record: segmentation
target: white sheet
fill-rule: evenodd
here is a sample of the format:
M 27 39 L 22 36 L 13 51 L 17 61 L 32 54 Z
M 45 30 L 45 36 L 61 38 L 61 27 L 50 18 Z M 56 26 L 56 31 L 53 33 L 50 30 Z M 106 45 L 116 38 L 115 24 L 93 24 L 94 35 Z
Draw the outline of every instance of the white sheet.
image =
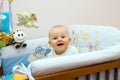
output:
M 41 59 L 31 63 L 28 67 L 30 69 L 33 76 L 42 75 L 49 74 L 61 71 L 72 69 L 85 66 L 95 64 L 104 62 L 117 59 L 120 59 L 120 44 L 115 46 L 114 46 L 107 49 L 97 51 L 89 52 L 81 54 L 72 55 L 70 56 L 66 56 L 51 58 L 45 59 Z

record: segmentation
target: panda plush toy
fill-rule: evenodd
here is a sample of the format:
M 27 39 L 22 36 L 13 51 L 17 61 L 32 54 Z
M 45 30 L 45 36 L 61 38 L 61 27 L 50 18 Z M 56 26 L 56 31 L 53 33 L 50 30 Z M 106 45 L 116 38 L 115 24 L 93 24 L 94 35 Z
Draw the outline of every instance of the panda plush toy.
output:
M 13 40 L 14 38 L 13 42 L 13 46 L 17 49 L 21 47 L 26 47 L 27 45 L 25 42 L 25 38 L 26 36 L 24 32 L 20 29 L 18 29 L 14 31 L 13 34 Z

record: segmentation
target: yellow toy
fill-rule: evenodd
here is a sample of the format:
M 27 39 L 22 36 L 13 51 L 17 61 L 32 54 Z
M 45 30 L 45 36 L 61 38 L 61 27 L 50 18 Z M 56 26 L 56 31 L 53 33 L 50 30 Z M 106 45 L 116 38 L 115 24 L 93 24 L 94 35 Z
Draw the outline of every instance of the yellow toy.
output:
M 13 2 L 13 0 L 8 0 L 9 2 Z
M 28 79 L 27 75 L 23 74 L 16 74 L 18 73 L 14 74 L 13 79 L 14 80 L 27 80 Z
M 3 32 L 0 32 L 0 48 L 7 46 L 12 44 L 13 40 L 13 38 L 11 34 L 7 34 Z
M 25 74 L 13 73 L 10 74 L 5 76 L 4 76 L 2 80 L 29 80 L 27 75 Z

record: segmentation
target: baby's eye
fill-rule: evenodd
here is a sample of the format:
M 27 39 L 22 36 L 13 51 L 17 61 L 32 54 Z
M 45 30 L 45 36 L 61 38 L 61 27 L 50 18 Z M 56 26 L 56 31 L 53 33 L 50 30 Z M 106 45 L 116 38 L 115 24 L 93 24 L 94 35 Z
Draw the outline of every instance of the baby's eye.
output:
M 58 38 L 56 37 L 52 38 L 55 40 Z
M 65 36 L 62 36 L 62 38 L 65 38 Z

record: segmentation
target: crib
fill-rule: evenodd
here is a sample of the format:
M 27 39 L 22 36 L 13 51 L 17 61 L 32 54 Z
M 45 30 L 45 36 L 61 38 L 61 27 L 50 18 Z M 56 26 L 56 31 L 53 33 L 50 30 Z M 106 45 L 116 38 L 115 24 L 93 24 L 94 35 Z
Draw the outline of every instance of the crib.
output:
M 11 74 L 13 66 L 14 66 L 21 63 L 21 62 L 25 64 L 26 67 L 30 69 L 32 75 L 35 79 L 36 80 L 120 80 L 120 68 L 119 70 L 120 64 L 120 49 L 119 51 L 120 43 L 120 30 L 112 26 L 94 25 L 73 25 L 69 27 L 69 31 L 72 38 L 72 42 L 71 45 L 76 46 L 80 53 L 81 54 L 78 54 L 70 56 L 65 56 L 53 58 L 45 59 L 39 59 L 30 63 L 28 62 L 28 58 L 31 54 L 32 51 L 38 46 L 48 47 L 47 40 L 48 42 L 48 38 L 43 38 L 31 40 L 27 40 L 26 43 L 27 43 L 27 47 L 26 48 L 22 48 L 16 49 L 11 45 L 3 48 L 0 50 L 2 62 L 0 71 L 0 75 L 3 76 L 3 75 L 6 76 L 10 74 Z M 39 45 L 38 43 L 39 41 Z
M 114 76 L 113 74 L 114 79 L 112 80 L 119 80 L 118 77 L 118 69 L 120 66 L 120 60 L 114 60 L 116 61 L 111 61 L 104 63 L 93 65 L 82 67 L 75 69 L 65 71 L 52 74 L 40 76 L 35 77 L 35 80 L 70 80 L 71 78 L 75 78 L 75 80 L 80 80 L 80 78 L 78 77 L 82 76 L 86 76 L 86 80 L 93 80 L 90 78 L 91 74 L 96 73 L 97 73 L 97 77 L 96 80 L 103 80 L 101 79 L 100 78 L 100 73 L 101 71 L 105 71 L 106 73 L 106 75 L 105 80 L 111 80 L 110 77 L 110 69 L 114 69 Z

